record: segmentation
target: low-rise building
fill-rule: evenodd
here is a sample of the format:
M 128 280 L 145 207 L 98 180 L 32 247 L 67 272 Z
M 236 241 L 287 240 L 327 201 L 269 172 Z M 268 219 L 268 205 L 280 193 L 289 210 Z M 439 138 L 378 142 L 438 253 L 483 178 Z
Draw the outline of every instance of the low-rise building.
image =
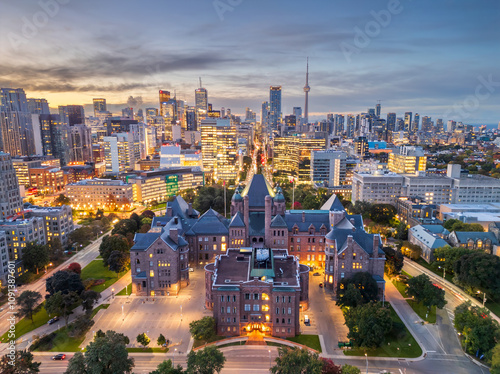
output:
M 207 308 L 213 310 L 218 335 L 231 336 L 238 336 L 256 330 L 271 335 L 285 338 L 294 336 L 300 332 L 300 309 L 308 309 L 309 267 L 300 264 L 297 258 L 288 254 L 286 249 L 254 248 L 241 248 L 239 249 L 229 249 L 227 253 L 218 256 L 215 262 L 205 266 L 205 304 Z
M 4 231 L 0 231 L 0 287 L 4 287 L 6 284 L 8 277 L 8 264 L 9 258 L 6 232 Z
M 78 210 L 94 210 L 101 209 L 112 210 L 117 208 L 124 209 L 129 209 L 133 201 L 133 188 L 132 184 L 126 183 L 120 180 L 104 179 L 91 179 L 80 181 L 66 186 L 66 195 L 71 201 L 71 208 Z
M 68 243 L 69 235 L 74 229 L 72 214 L 72 208 L 68 205 L 64 205 L 56 207 L 40 207 L 27 204 L 26 203 L 24 213 L 25 217 L 41 217 L 44 219 L 45 229 L 45 237 L 47 243 L 56 238 L 60 240 L 62 246 L 66 246 Z
M 436 223 L 437 204 L 426 204 L 421 197 L 412 196 L 414 197 L 401 197 L 396 200 L 396 207 L 399 220 L 411 226 L 411 227 L 422 224 L 429 224 Z
M 493 232 L 465 232 L 453 231 L 449 236 L 449 240 L 451 245 L 455 247 L 464 247 L 473 250 L 482 250 L 488 253 L 493 254 L 497 254 L 497 246 L 499 245 L 499 241 Z
M 410 243 L 420 246 L 422 250 L 421 257 L 429 263 L 433 261 L 434 257 L 433 253 L 435 249 L 449 245 L 446 239 L 448 238 L 449 232 L 442 225 L 418 225 L 410 228 L 408 231 L 408 239 Z
M 29 170 L 30 186 L 37 189 L 40 192 L 44 194 L 56 194 L 64 191 L 65 182 L 64 181 L 64 172 L 59 168 L 54 168 L 50 166 L 41 166 L 43 167 L 31 168 Z

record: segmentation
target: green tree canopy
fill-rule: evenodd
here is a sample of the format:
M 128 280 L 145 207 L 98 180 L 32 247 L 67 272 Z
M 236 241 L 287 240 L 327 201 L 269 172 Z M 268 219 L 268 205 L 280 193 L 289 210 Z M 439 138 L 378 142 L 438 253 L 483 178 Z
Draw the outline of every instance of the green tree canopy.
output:
M 61 270 L 63 271 L 58 271 L 46 280 L 46 290 L 50 296 L 60 291 L 60 292 L 64 293 L 75 292 L 79 295 L 84 289 L 84 287 L 80 275 L 70 271 Z
M 142 345 L 144 348 L 149 344 L 151 340 L 147 335 L 146 333 L 142 333 L 138 335 L 136 339 L 138 343 Z
M 341 373 L 344 374 L 361 374 L 361 370 L 358 368 L 354 366 L 348 364 L 344 364 L 341 369 Z
M 421 303 L 429 308 L 433 306 L 442 309 L 446 303 L 444 290 L 434 285 L 430 279 L 425 273 L 420 275 L 409 279 L 407 292 L 409 296 L 415 297 L 416 302 Z
M 45 308 L 49 314 L 54 315 L 62 316 L 65 320 L 66 328 L 68 325 L 69 316 L 73 313 L 73 307 L 80 299 L 76 292 L 63 293 L 59 291 L 48 298 L 45 303 Z
M 500 342 L 495 345 L 495 346 L 492 351 L 491 367 L 490 372 L 492 374 L 500 374 Z
M 39 269 L 44 267 L 49 264 L 50 261 L 48 245 L 42 245 L 31 242 L 30 241 L 22 251 L 22 258 L 24 266 L 30 271 L 37 274 L 39 273 Z
M 338 296 L 337 305 L 343 307 L 347 306 L 352 307 L 358 306 L 360 302 L 363 304 L 372 301 L 376 301 L 378 298 L 378 288 L 377 283 L 369 272 L 358 272 L 349 278 L 345 278 L 339 283 L 338 290 Z M 360 292 L 355 292 L 353 287 L 347 287 L 352 284 Z
M 70 360 L 68 364 L 68 366 L 64 374 L 91 374 L 86 370 L 85 358 L 82 352 L 77 351 L 74 355 Z
M 15 350 L 15 357 L 12 361 L 12 358 L 5 355 L 0 359 L 0 373 L 5 374 L 34 374 L 39 372 L 41 363 L 34 361 L 34 357 L 32 353 L 28 351 L 24 350 Z M 14 362 L 14 365 L 11 363 Z
M 278 347 L 278 356 L 275 361 L 276 363 L 271 369 L 271 373 L 276 374 L 321 374 L 323 369 L 324 363 L 316 353 L 312 353 L 307 349 L 300 349 L 296 347 L 291 348 L 287 347 Z
M 404 264 L 404 257 L 400 250 L 396 250 L 391 247 L 382 247 L 385 254 L 386 259 L 385 264 L 385 272 L 388 276 L 392 277 L 396 276 L 400 274 Z
M 500 300 L 500 258 L 497 256 L 481 252 L 477 252 L 463 256 L 454 263 L 454 271 L 456 276 L 453 280 L 467 289 L 468 293 L 475 294 L 478 289 L 487 294 L 491 298 L 495 300 Z
M 138 215 L 134 213 L 136 217 L 137 215 L 138 220 L 132 219 L 123 219 L 118 222 L 114 227 L 111 233 L 112 235 L 117 234 L 125 236 L 129 233 L 134 233 L 137 231 L 138 227 L 138 221 L 140 222 L 139 216 Z
M 223 367 L 226 360 L 223 353 L 214 345 L 210 345 L 200 350 L 190 352 L 187 357 L 187 372 L 195 374 L 214 374 L 215 372 L 220 373 Z
M 126 270 L 130 264 L 130 253 L 128 252 L 123 252 L 115 250 L 115 251 L 111 252 L 110 254 L 107 262 L 109 270 L 117 273 L 117 275 L 122 272 Z
M 82 301 L 82 307 L 87 314 L 91 313 L 93 309 L 93 306 L 97 303 L 101 296 L 100 293 L 93 290 L 87 290 L 82 292 L 80 296 Z
M 349 330 L 348 338 L 351 339 L 356 347 L 377 348 L 384 342 L 386 334 L 392 330 L 392 321 L 389 309 L 382 307 L 381 303 L 371 302 L 370 303 L 359 306 L 355 308 L 349 308 L 344 311 L 345 323 Z
M 221 185 L 202 186 L 198 191 L 198 193 L 195 198 L 192 206 L 202 214 L 211 208 L 223 214 L 224 212 L 224 187 Z M 233 189 L 226 188 L 226 207 L 228 211 L 231 205 L 231 199 L 233 195 L 235 190 Z
M 480 224 L 476 223 L 472 223 L 472 224 L 465 223 L 457 219 L 450 219 L 446 221 L 445 221 L 443 225 L 444 228 L 451 232 L 456 231 L 461 231 L 480 232 L 484 232 L 484 228 Z
M 151 374 L 183 374 L 184 372 L 182 366 L 178 364 L 174 369 L 174 367 L 171 360 L 169 359 L 170 360 L 165 360 L 158 365 L 157 369 L 150 373 Z
M 194 339 L 207 341 L 211 339 L 216 333 L 216 329 L 215 331 L 216 326 L 214 317 L 206 316 L 201 319 L 196 321 L 192 321 L 189 325 L 189 330 Z
M 162 334 L 160 334 L 157 340 L 157 345 L 162 346 L 165 344 L 166 344 L 166 339 L 164 335 Z
M 19 307 L 19 312 L 21 316 L 25 316 L 29 318 L 33 321 L 33 313 L 43 296 L 39 292 L 28 290 L 26 290 L 20 294 L 16 300 L 16 302 Z
M 70 198 L 69 198 L 63 194 L 59 194 L 57 198 L 55 200 L 54 198 L 53 204 L 57 206 L 66 205 L 70 205 L 71 203 L 71 202 Z
M 113 251 L 118 251 L 126 253 L 129 253 L 130 249 L 129 243 L 126 237 L 119 234 L 115 234 L 110 236 L 108 235 L 104 236 L 99 248 L 100 254 L 106 264 L 109 258 L 109 257 Z
M 447 274 L 452 274 L 455 262 L 463 256 L 469 254 L 474 253 L 478 251 L 468 249 L 465 247 L 455 247 L 445 246 L 434 249 L 435 262 L 432 263 L 433 267 L 437 269 L 441 266 L 441 269 L 446 269 Z

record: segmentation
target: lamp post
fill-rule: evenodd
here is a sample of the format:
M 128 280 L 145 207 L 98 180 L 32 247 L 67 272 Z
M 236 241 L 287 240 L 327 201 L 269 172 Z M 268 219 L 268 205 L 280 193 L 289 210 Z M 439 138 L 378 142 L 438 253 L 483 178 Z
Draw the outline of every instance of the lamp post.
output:
M 365 353 L 366 365 L 366 374 L 368 374 L 368 364 L 367 353 Z
M 124 304 L 121 305 L 122 313 L 122 321 L 124 321 Z
M 181 322 L 182 320 L 182 305 L 180 305 L 180 312 Z
M 112 288 L 112 297 L 114 300 L 114 288 Z
M 445 281 L 445 277 L 446 269 L 443 265 L 443 278 Z M 440 265 L 439 268 L 441 268 Z
M 175 367 L 175 355 L 177 351 L 177 348 L 174 349 L 173 362 L 173 367 Z
M 483 300 L 482 305 L 484 309 L 486 298 L 485 292 L 483 292 Z M 481 292 L 482 291 L 478 290 L 477 293 L 480 294 Z
M 269 348 L 268 353 L 269 351 L 269 366 L 271 369 L 271 351 Z

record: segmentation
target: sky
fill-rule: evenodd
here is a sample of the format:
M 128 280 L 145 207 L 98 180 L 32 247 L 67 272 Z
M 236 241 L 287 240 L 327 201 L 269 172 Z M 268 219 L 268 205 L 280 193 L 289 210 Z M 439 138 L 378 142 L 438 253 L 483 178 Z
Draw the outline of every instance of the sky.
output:
M 284 115 L 290 114 L 295 106 L 303 107 L 306 61 L 309 56 L 309 119 L 322 119 L 329 113 L 363 113 L 381 101 L 383 117 L 388 112 L 396 112 L 399 118 L 407 111 L 446 120 L 452 119 L 469 124 L 492 124 L 500 122 L 500 2 L 496 0 L 471 1 L 467 0 L 355 0 L 302 1 L 290 0 L 188 0 L 181 1 L 75 0 L 3 1 L 0 7 L 0 87 L 24 88 L 29 97 L 46 97 L 51 107 L 68 104 L 86 104 L 86 115 L 91 114 L 89 105 L 94 97 L 106 97 L 109 109 L 115 112 L 131 103 L 135 108 L 158 107 L 158 89 L 168 90 L 192 105 L 200 76 L 215 110 L 223 106 L 243 115 L 246 106 L 260 114 L 261 103 L 269 98 L 269 85 L 282 85 L 282 110 Z

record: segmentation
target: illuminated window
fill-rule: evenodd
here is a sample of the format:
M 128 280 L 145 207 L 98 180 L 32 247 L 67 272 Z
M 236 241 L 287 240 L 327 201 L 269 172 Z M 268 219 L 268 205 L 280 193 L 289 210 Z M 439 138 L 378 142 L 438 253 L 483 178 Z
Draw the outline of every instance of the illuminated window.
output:
M 154 277 L 154 270 L 150 270 L 150 277 Z
M 357 262 L 354 262 L 353 265 L 353 269 L 360 269 L 362 268 L 362 264 Z
M 224 243 L 222 244 L 221 245 L 221 251 L 225 252 L 226 250 L 226 244 Z
M 332 284 L 333 282 L 333 277 L 331 274 L 329 277 L 329 283 Z

